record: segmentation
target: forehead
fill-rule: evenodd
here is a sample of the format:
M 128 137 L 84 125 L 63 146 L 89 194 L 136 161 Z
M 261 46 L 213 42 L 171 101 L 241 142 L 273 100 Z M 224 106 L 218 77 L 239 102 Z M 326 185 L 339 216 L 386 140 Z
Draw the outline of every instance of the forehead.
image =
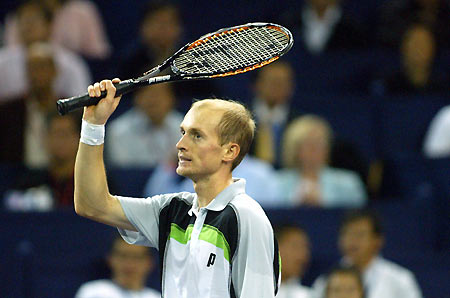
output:
M 343 229 L 344 231 L 355 230 L 367 230 L 372 231 L 373 227 L 372 222 L 370 219 L 366 218 L 360 218 L 353 220 L 344 225 Z
M 181 124 L 181 127 L 186 130 L 191 129 L 198 129 L 202 130 L 206 132 L 215 132 L 218 125 L 224 112 L 224 111 L 219 108 L 213 106 L 209 105 L 194 105 L 188 112 L 185 116 Z

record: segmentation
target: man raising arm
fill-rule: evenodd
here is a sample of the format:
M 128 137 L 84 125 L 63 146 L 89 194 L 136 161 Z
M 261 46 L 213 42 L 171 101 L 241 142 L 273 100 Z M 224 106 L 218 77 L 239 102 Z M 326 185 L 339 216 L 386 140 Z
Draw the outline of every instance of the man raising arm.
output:
M 270 222 L 260 205 L 245 193 L 245 179 L 232 178 L 232 171 L 243 159 L 250 147 L 254 134 L 255 124 L 248 110 L 237 102 L 215 99 L 206 99 L 194 103 L 180 125 L 180 139 L 176 145 L 178 152 L 177 173 L 193 181 L 195 193 L 185 192 L 159 195 L 144 199 L 113 196 L 108 192 L 102 154 L 103 150 L 104 125 L 119 103 L 120 98 L 115 98 L 114 80 L 93 84 L 88 90 L 91 97 L 100 96 L 101 91 L 107 90 L 107 97 L 94 106 L 85 109 L 81 141 L 76 163 L 75 207 L 78 214 L 119 228 L 119 232 L 128 243 L 155 247 L 159 249 L 162 278 L 162 296 L 168 298 L 204 297 L 209 298 L 239 297 L 244 298 L 273 298 L 277 291 L 280 279 L 280 268 L 278 248 Z
M 101 91 L 107 91 L 107 96 L 103 99 L 95 106 L 90 106 L 85 108 L 83 116 L 82 133 L 75 165 L 75 181 L 74 202 L 76 213 L 82 216 L 113 226 L 131 230 L 136 230 L 128 221 L 123 211 L 117 198 L 113 196 L 109 193 L 106 177 L 103 159 L 103 152 L 104 126 L 106 122 L 118 105 L 121 97 L 115 98 L 115 88 L 113 84 L 120 82 L 119 78 L 112 81 L 108 80 L 104 80 L 88 87 L 88 92 L 91 97 L 96 97 L 100 96 Z

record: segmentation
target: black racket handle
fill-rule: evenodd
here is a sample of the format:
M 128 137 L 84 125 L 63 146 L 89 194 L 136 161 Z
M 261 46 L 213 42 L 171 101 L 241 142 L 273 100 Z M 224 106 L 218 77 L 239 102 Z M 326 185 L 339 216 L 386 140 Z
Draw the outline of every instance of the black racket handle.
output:
M 83 107 L 87 106 L 96 105 L 102 98 L 106 97 L 107 91 L 102 91 L 100 97 L 90 97 L 87 93 L 83 95 L 75 96 L 70 98 L 58 100 L 56 104 L 59 115 L 64 115 L 68 113 Z M 116 96 L 122 95 L 130 92 L 138 88 L 141 84 L 133 80 L 127 80 L 116 84 L 114 84 L 116 88 Z

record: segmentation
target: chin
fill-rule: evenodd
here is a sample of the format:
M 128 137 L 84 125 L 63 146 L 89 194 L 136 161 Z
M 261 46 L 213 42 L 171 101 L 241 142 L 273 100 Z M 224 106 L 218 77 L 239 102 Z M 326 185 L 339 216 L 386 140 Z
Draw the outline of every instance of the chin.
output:
M 181 176 L 183 176 L 189 178 L 189 170 L 186 169 L 182 167 L 178 166 L 176 170 L 176 173 Z

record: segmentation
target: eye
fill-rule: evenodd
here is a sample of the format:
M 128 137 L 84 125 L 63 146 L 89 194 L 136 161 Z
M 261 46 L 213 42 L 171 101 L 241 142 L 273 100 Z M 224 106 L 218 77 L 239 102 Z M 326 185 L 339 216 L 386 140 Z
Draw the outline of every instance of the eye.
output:
M 185 133 L 185 132 L 182 128 L 180 131 L 181 136 L 182 135 L 186 134 Z
M 201 135 L 199 134 L 194 134 L 194 138 L 196 139 L 200 139 L 201 137 Z

